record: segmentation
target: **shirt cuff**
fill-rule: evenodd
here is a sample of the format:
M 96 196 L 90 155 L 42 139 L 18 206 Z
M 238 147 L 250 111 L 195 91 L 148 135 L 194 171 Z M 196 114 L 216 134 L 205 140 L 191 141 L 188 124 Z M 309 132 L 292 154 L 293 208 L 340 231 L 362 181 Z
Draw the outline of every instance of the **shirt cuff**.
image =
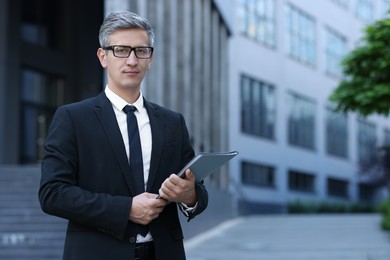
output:
M 189 214 L 193 213 L 196 210 L 198 203 L 197 201 L 196 204 L 192 207 L 187 206 L 185 203 L 180 203 L 179 205 L 181 209 L 181 210 L 186 217 L 189 217 Z

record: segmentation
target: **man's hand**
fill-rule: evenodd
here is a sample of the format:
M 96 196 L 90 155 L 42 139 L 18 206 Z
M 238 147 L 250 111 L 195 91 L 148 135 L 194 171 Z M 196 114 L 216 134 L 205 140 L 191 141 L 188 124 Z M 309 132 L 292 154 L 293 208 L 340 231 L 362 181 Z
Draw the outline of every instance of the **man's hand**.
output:
M 145 192 L 134 197 L 133 199 L 132 206 L 129 217 L 129 220 L 135 223 L 146 225 L 150 223 L 153 219 L 157 218 L 164 208 L 167 203 L 164 199 L 156 199 L 157 194 L 147 193 Z
M 190 169 L 185 170 L 185 179 L 181 178 L 175 174 L 171 174 L 169 178 L 164 181 L 159 191 L 160 197 L 166 200 L 178 203 L 183 203 L 190 207 L 195 205 L 196 201 L 197 201 L 195 189 L 195 177 L 192 173 Z

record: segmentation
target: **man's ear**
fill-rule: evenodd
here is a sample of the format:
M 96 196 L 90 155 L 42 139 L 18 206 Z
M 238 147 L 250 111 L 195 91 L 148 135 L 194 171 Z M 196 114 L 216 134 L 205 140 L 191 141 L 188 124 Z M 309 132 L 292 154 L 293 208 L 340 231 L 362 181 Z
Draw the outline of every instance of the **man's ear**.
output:
M 105 68 L 107 67 L 106 60 L 106 51 L 101 48 L 99 48 L 97 52 L 97 56 L 99 60 L 102 67 Z

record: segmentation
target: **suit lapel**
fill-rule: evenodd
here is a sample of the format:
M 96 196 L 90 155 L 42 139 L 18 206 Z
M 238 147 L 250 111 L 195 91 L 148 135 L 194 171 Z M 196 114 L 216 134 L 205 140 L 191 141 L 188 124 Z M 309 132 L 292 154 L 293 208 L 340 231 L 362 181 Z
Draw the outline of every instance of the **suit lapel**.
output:
M 151 160 L 150 165 L 149 176 L 146 191 L 151 192 L 152 186 L 157 174 L 159 164 L 161 157 L 163 145 L 163 123 L 159 112 L 157 108 L 152 104 L 151 104 L 144 99 L 144 103 L 148 113 L 152 135 L 152 143 Z
M 111 145 L 111 147 L 121 169 L 123 175 L 125 179 L 130 190 L 133 192 L 135 191 L 135 182 L 132 175 L 130 174 L 130 170 L 127 156 L 125 148 L 116 117 L 111 103 L 106 96 L 104 92 L 103 92 L 97 96 L 95 104 L 95 111 L 99 119 L 101 125 L 104 130 Z

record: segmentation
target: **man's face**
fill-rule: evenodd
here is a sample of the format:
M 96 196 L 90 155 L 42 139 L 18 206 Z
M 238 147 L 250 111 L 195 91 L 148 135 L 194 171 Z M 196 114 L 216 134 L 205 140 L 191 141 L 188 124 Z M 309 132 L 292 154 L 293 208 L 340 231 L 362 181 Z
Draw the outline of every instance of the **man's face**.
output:
M 108 79 L 108 84 L 113 91 L 121 91 L 133 89 L 134 90 L 139 90 L 142 81 L 152 61 L 153 57 L 146 59 L 140 59 L 135 56 L 134 49 L 128 58 L 119 58 L 114 56 L 112 50 L 104 50 L 99 47 L 98 56 L 102 67 L 107 69 Z M 146 31 L 139 29 L 124 29 L 115 31 L 109 38 L 109 46 L 117 45 L 121 45 L 133 47 L 149 47 L 149 39 Z

